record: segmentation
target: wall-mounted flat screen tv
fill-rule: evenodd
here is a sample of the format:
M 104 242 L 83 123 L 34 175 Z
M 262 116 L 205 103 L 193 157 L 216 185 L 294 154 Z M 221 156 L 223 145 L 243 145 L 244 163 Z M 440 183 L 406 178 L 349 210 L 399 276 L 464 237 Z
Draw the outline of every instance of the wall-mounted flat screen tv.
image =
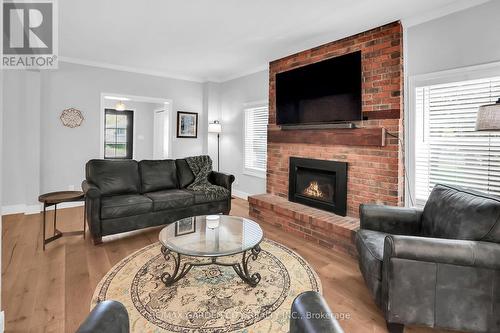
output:
M 320 124 L 355 121 L 362 119 L 361 85 L 362 81 L 361 66 L 361 51 L 348 54 L 276 74 L 276 103 L 277 125 Z

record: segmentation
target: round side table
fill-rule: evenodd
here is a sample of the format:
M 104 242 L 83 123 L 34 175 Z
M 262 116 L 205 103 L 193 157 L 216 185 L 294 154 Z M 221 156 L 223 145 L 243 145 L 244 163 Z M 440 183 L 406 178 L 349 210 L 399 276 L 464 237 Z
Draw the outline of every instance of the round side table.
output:
M 52 192 L 40 195 L 38 199 L 43 205 L 43 249 L 45 252 L 45 245 L 63 236 L 83 235 L 85 240 L 86 222 L 86 208 L 84 205 L 84 213 L 83 230 L 70 232 L 62 232 L 57 229 L 57 205 L 61 203 L 68 202 L 84 201 L 85 203 L 84 193 L 80 191 L 60 191 L 56 192 Z M 54 205 L 53 230 L 53 235 L 46 239 L 46 208 Z

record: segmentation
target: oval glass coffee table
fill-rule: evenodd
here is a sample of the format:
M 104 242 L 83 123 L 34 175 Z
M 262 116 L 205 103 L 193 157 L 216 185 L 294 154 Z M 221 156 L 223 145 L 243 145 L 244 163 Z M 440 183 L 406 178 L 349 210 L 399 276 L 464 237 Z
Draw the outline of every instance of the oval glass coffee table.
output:
M 182 219 L 171 224 L 162 229 L 159 235 L 159 239 L 162 245 L 161 251 L 166 261 L 172 258 L 174 262 L 174 269 L 172 273 L 166 272 L 161 275 L 161 280 L 166 286 L 170 286 L 182 278 L 194 267 L 211 265 L 230 266 L 244 282 L 253 287 L 260 283 L 261 277 L 259 273 L 250 273 L 248 267 L 249 259 L 256 261 L 261 250 L 259 245 L 263 238 L 263 232 L 260 226 L 255 222 L 246 218 L 224 215 L 211 215 L 207 216 L 199 216 Z M 219 261 L 218 258 L 237 255 L 241 253 L 241 260 L 231 262 Z M 203 260 L 190 260 L 189 257 L 206 258 Z

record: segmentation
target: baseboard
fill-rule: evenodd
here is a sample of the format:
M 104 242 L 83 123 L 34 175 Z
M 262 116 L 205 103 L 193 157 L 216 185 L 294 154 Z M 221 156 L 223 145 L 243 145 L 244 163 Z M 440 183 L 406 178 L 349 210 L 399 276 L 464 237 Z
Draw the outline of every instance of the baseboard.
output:
M 232 194 L 236 197 L 240 198 L 244 200 L 247 200 L 250 195 L 250 194 L 245 192 L 233 189 L 232 192 Z
M 2 206 L 2 215 L 23 214 L 28 215 L 37 214 L 42 212 L 43 208 L 42 204 L 29 205 L 23 204 L 17 204 L 19 205 Z M 58 209 L 62 209 L 83 206 L 84 203 L 81 201 L 79 202 L 69 202 L 58 204 Z M 47 210 L 53 210 L 55 206 L 47 207 Z
M 4 215 L 20 214 L 25 212 L 26 208 L 26 205 L 22 204 L 17 204 L 19 205 L 14 205 L 2 206 L 2 209 L 1 214 Z
M 2 311 L 0 313 L 0 333 L 3 333 L 5 329 L 5 313 L 6 312 Z

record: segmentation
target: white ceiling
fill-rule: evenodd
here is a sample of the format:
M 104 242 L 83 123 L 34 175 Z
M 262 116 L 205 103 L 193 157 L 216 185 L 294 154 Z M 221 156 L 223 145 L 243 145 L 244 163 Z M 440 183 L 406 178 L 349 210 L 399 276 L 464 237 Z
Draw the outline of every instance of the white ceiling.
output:
M 221 81 L 265 69 L 269 61 L 400 19 L 430 18 L 483 2 L 479 0 L 318 0 L 117 0 L 59 0 L 59 54 L 63 60 L 200 81 Z

